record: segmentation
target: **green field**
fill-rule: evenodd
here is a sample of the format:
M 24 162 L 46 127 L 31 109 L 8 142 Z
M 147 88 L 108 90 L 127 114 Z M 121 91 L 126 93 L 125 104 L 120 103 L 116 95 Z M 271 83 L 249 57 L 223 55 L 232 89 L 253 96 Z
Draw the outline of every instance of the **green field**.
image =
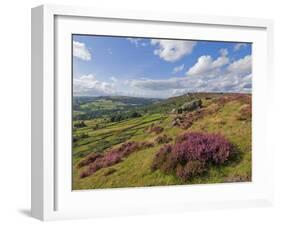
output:
M 252 164 L 251 143 L 251 115 L 242 116 L 243 109 L 251 105 L 251 94 L 241 94 L 237 98 L 235 94 L 223 94 L 199 93 L 170 98 L 165 100 L 147 100 L 135 98 L 131 101 L 129 97 L 93 98 L 74 98 L 73 131 L 73 189 L 86 189 L 107 188 L 166 185 L 235 182 L 251 181 Z M 227 138 L 237 149 L 237 158 L 223 165 L 211 166 L 208 172 L 187 181 L 180 180 L 175 174 L 168 174 L 159 170 L 151 171 L 151 165 L 155 155 L 163 145 L 156 142 L 157 137 L 165 135 L 171 139 L 170 143 L 174 144 L 178 135 L 192 131 L 197 132 L 218 133 Z M 154 146 L 142 148 L 124 157 L 117 163 L 100 169 L 86 177 L 80 177 L 88 166 L 79 167 L 79 163 L 94 153 L 104 154 L 130 141 L 152 143 Z M 180 117 L 185 118 L 187 114 L 198 111 L 198 108 L 181 113 L 177 111 L 183 104 L 200 99 L 202 102 L 201 111 L 209 113 L 191 122 L 193 124 L 187 128 L 175 125 L 175 118 Z M 152 127 L 160 127 L 164 130 L 158 133 L 152 131 Z M 121 116 L 116 118 L 116 114 Z

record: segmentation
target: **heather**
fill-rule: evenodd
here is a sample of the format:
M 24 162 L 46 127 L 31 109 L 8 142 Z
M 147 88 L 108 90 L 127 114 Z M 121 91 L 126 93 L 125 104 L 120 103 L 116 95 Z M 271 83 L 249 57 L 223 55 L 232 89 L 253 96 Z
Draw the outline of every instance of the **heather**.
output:
M 159 134 L 162 133 L 164 129 L 160 126 L 159 126 L 152 124 L 149 128 L 149 130 L 147 130 L 151 133 Z
M 183 180 L 187 180 L 197 175 L 200 175 L 206 171 L 210 165 L 222 165 L 227 161 L 234 150 L 233 146 L 226 138 L 219 134 L 212 134 L 206 133 L 192 132 L 190 133 L 186 133 L 178 137 L 174 145 L 167 145 L 163 146 L 155 156 L 151 167 L 153 171 L 154 170 L 158 169 L 163 171 L 165 173 L 174 173 Z
M 156 137 L 155 142 L 158 144 L 163 144 L 168 143 L 172 141 L 172 138 L 168 136 L 165 134 L 163 135 L 159 135 L 161 136 Z
M 100 98 L 93 103 L 88 102 L 84 104 L 80 103 L 81 108 L 74 114 L 80 114 L 73 124 L 84 122 L 85 126 L 74 127 L 73 134 L 73 189 L 91 189 L 174 185 L 223 183 L 251 181 L 252 175 L 252 109 L 251 94 L 212 93 L 188 93 L 190 94 L 159 100 L 145 99 L 141 100 L 124 97 L 113 97 L 111 101 Z M 221 136 L 235 148 L 231 149 L 229 156 L 218 153 L 211 157 L 205 152 L 199 152 L 191 158 L 186 155 L 176 155 L 182 160 L 179 164 L 172 153 L 177 145 L 177 150 L 181 150 L 187 138 L 185 134 L 196 133 Z M 136 111 L 142 116 L 128 118 L 118 121 L 111 121 L 111 117 L 115 115 L 129 114 Z M 186 109 L 180 113 L 176 110 L 194 101 L 200 104 L 194 109 Z M 87 111 L 82 112 L 85 104 Z
M 78 164 L 79 167 L 82 167 L 87 166 L 85 170 L 80 174 L 80 177 L 83 178 L 91 175 L 97 171 L 103 168 L 111 166 L 120 162 L 121 162 L 124 157 L 126 157 L 132 153 L 141 149 L 146 148 L 153 147 L 153 143 L 147 142 L 128 142 L 123 144 L 119 147 L 111 150 L 102 154 L 97 154 L 95 153 L 91 154 Z

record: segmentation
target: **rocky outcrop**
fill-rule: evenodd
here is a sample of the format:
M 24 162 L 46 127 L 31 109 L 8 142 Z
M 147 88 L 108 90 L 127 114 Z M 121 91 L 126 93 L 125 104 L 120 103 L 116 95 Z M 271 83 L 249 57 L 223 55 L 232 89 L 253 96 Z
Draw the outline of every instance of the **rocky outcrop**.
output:
M 181 114 L 183 112 L 187 112 L 195 110 L 198 108 L 200 108 L 202 105 L 202 100 L 200 99 L 196 100 L 194 100 L 190 102 L 188 102 L 184 104 L 178 109 L 178 113 Z

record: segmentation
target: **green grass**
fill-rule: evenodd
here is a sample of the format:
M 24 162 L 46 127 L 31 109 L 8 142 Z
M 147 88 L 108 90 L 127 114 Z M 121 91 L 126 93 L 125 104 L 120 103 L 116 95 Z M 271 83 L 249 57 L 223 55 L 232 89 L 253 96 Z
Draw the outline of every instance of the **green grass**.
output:
M 143 117 L 125 120 L 118 123 L 110 123 L 100 119 L 91 120 L 86 122 L 87 127 L 78 129 L 75 132 L 76 136 L 82 133 L 88 133 L 89 138 L 81 139 L 74 148 L 73 155 L 74 160 L 73 171 L 73 189 L 115 188 L 120 187 L 130 187 L 149 186 L 164 185 L 187 184 L 214 183 L 218 183 L 239 180 L 249 181 L 251 177 L 252 159 L 251 151 L 252 147 L 251 120 L 243 121 L 237 119 L 238 109 L 244 104 L 237 101 L 231 101 L 214 114 L 208 115 L 194 123 L 189 129 L 185 130 L 172 126 L 173 115 L 163 113 L 159 114 L 148 114 Z M 152 172 L 150 168 L 151 164 L 156 152 L 160 149 L 161 145 L 141 150 L 130 155 L 121 162 L 115 165 L 100 170 L 88 177 L 80 179 L 79 175 L 85 168 L 77 169 L 77 163 L 86 155 L 94 151 L 105 151 L 128 140 L 139 141 L 153 141 L 159 135 L 149 133 L 147 129 L 152 123 L 159 125 L 164 128 L 163 134 L 167 135 L 175 140 L 177 136 L 188 131 L 197 131 L 213 133 L 221 133 L 226 137 L 237 147 L 238 153 L 238 158 L 222 166 L 212 166 L 208 172 L 202 176 L 194 178 L 187 182 L 183 182 L 174 175 L 168 175 L 161 172 L 159 170 Z M 211 100 L 204 100 L 203 105 L 207 107 L 211 107 Z M 97 124 L 101 124 L 102 128 L 95 130 L 91 129 Z
M 88 138 L 81 139 L 75 143 L 73 150 L 73 160 L 75 163 L 88 154 L 92 152 L 102 152 L 109 148 L 119 144 L 128 140 L 138 133 L 142 133 L 151 123 L 159 121 L 163 118 L 161 114 L 154 114 L 150 115 L 146 115 L 142 117 L 138 118 L 130 119 L 122 121 L 118 123 L 108 123 L 108 125 L 102 125 L 102 128 L 97 130 L 93 130 L 94 126 L 100 122 L 95 120 L 91 121 L 85 121 L 86 127 L 78 129 L 74 132 L 74 136 L 78 136 L 82 134 L 88 134 Z
M 113 109 L 118 107 L 118 108 L 123 106 L 125 105 L 121 102 L 109 100 L 99 99 L 100 100 L 96 100 L 96 101 L 84 104 L 83 104 L 79 107 L 83 110 L 94 110 L 109 109 Z
M 150 166 L 155 153 L 159 147 L 155 147 L 140 151 L 132 154 L 124 161 L 109 168 L 113 168 L 117 171 L 107 176 L 103 176 L 108 169 L 108 168 L 100 169 L 102 170 L 97 171 L 95 175 L 80 180 L 77 170 L 74 176 L 73 185 L 73 189 L 86 189 L 99 188 L 122 187 L 150 186 L 161 185 L 168 185 L 181 184 L 181 181 L 172 175 L 166 175 L 158 171 L 151 173 Z

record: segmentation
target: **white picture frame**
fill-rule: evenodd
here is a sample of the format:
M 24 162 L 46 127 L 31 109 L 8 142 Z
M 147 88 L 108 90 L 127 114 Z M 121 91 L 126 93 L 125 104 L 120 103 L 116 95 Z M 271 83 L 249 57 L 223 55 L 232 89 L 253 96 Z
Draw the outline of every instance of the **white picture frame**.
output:
M 272 66 L 273 58 L 273 24 L 272 20 L 234 17 L 188 15 L 146 12 L 141 12 L 106 10 L 66 6 L 44 5 L 32 9 L 32 187 L 32 216 L 42 220 L 48 220 L 141 214 L 163 212 L 170 212 L 202 209 L 264 206 L 273 204 L 273 180 L 268 173 L 273 171 L 273 154 L 265 139 L 259 139 L 266 136 L 266 117 L 271 117 L 265 106 L 270 103 L 266 102 L 266 97 L 270 96 L 273 79 Z M 63 60 L 59 53 L 65 50 L 68 56 L 70 39 L 66 39 L 74 30 L 83 33 L 93 33 L 92 29 L 87 32 L 87 23 L 93 23 L 100 28 L 99 34 L 118 34 L 118 30 L 108 31 L 108 27 L 113 27 L 115 23 L 123 23 L 127 24 L 120 31 L 123 35 L 144 36 L 150 32 L 156 32 L 149 26 L 158 24 L 175 27 L 175 37 L 180 36 L 180 32 L 176 33 L 176 26 L 200 27 L 200 29 L 215 28 L 217 32 L 211 31 L 205 39 L 233 39 L 242 41 L 248 39 L 253 42 L 260 56 L 256 58 L 254 65 L 255 78 L 255 92 L 253 92 L 253 112 L 258 112 L 253 119 L 253 156 L 254 160 L 253 169 L 254 178 L 253 182 L 240 184 L 176 186 L 145 188 L 133 188 L 84 191 L 72 191 L 69 179 L 71 174 L 70 154 L 60 151 L 63 145 L 70 146 L 69 142 L 63 140 L 63 136 L 69 136 L 66 131 L 60 132 L 61 127 L 71 128 L 67 120 L 61 120 L 60 114 L 65 113 L 69 115 L 69 97 L 65 97 L 70 89 L 69 66 L 71 55 Z M 137 23 L 141 24 L 142 29 L 128 31 L 128 27 Z M 105 19 L 110 25 L 102 27 L 98 25 Z M 165 31 L 159 34 L 149 33 L 160 37 L 165 36 Z M 242 32 L 229 32 L 229 29 L 236 29 Z M 57 105 L 66 98 L 65 105 Z M 194 39 L 198 38 L 195 31 Z M 90 205 L 94 199 L 95 205 Z M 195 193 L 200 193 L 200 197 Z

